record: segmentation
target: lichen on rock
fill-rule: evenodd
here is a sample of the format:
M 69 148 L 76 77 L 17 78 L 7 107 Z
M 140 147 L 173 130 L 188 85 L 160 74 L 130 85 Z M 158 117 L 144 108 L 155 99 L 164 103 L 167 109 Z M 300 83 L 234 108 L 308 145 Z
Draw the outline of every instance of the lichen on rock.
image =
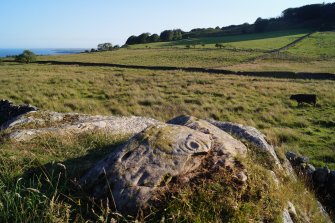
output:
M 203 160 L 211 153 L 211 158 L 215 161 L 212 166 L 218 165 L 225 166 L 231 166 L 233 169 L 234 160 L 237 155 L 245 155 L 247 148 L 240 142 L 218 128 L 203 120 L 197 120 L 192 117 L 188 117 L 188 121 L 185 125 L 163 124 L 153 125 L 142 132 L 136 135 L 125 145 L 121 147 L 105 159 L 101 161 L 86 174 L 81 180 L 82 186 L 92 194 L 92 196 L 98 199 L 105 198 L 109 196 L 113 197 L 117 210 L 123 212 L 135 211 L 146 206 L 150 199 L 173 177 L 181 176 L 185 179 L 192 179 L 186 175 L 196 170 L 201 165 Z M 246 181 L 246 174 L 240 173 L 241 177 Z

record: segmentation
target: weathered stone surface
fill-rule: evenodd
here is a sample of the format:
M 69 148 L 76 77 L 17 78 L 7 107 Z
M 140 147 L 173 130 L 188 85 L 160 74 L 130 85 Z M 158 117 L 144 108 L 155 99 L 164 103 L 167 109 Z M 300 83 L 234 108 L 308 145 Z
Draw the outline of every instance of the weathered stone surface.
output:
M 308 177 L 312 177 L 312 176 L 316 169 L 313 165 L 309 164 L 308 163 L 305 167 L 305 172 Z
M 290 202 L 288 202 L 287 207 L 284 211 L 283 214 L 283 223 L 295 223 L 297 218 L 297 213 L 294 205 Z
M 317 203 L 317 204 L 319 208 L 320 213 L 324 216 L 325 219 L 324 219 L 326 223 L 334 223 L 331 219 L 329 215 L 323 206 L 318 200 Z
M 288 202 L 288 210 L 290 214 L 292 217 L 292 218 L 296 218 L 297 214 L 295 207 L 293 204 L 294 203 Z
M 255 128 L 254 127 L 246 126 L 239 124 L 228 122 L 222 122 L 214 120 L 208 120 L 208 122 L 216 126 L 222 130 L 233 135 L 238 137 L 259 148 L 264 150 L 266 152 L 271 156 L 274 163 L 280 168 L 282 168 L 282 166 L 274 149 L 274 147 L 267 142 L 264 134 L 263 134 Z
M 108 157 L 101 161 L 86 174 L 81 180 L 82 186 L 87 190 L 96 198 L 105 198 L 109 195 L 110 188 L 118 211 L 124 212 L 135 211 L 140 207 L 145 206 L 148 201 L 154 196 L 155 192 L 164 186 L 174 177 L 184 175 L 197 169 L 209 153 L 215 154 L 215 161 L 213 165 L 234 165 L 234 157 L 238 155 L 243 156 L 246 152 L 246 147 L 240 142 L 218 128 L 203 120 L 198 120 L 191 117 L 185 117 L 186 122 L 179 122 L 175 120 L 168 123 L 177 123 L 180 125 L 170 124 L 159 124 L 152 126 L 135 136 L 125 145 L 114 152 Z M 242 180 L 247 181 L 247 175 L 241 173 Z
M 283 223 L 294 223 L 292 219 L 288 210 L 289 209 L 285 209 L 283 213 Z
M 16 118 L 6 124 L 5 129 L 10 130 L 9 138 L 18 141 L 28 141 L 39 135 L 51 133 L 60 135 L 71 134 L 77 134 L 89 131 L 94 131 L 98 130 L 107 132 L 113 134 L 133 135 L 139 132 L 151 125 L 159 123 L 159 121 L 149 118 L 132 116 L 128 117 L 108 116 L 91 116 L 73 113 L 65 113 L 67 114 L 45 111 L 38 111 L 40 112 L 29 113 Z
M 219 142 L 223 147 L 224 145 L 226 149 L 231 148 L 231 151 L 229 151 L 232 155 L 236 155 L 236 154 L 244 152 L 244 151 L 246 147 L 242 146 L 241 142 L 233 138 L 231 135 L 212 124 L 207 121 L 195 118 L 196 117 L 186 116 L 181 116 L 176 118 L 169 121 L 168 122 L 169 124 L 180 125 L 186 126 L 192 129 L 202 132 L 206 134 L 211 134 L 213 138 Z
M 286 158 L 291 162 L 295 162 L 295 161 L 298 156 L 296 153 L 289 151 L 287 152 L 286 153 Z
M 276 172 L 274 172 L 270 170 L 269 171 L 271 178 L 272 176 L 273 182 L 274 182 L 276 187 L 279 188 L 280 184 L 280 181 L 275 173 Z
M 309 163 L 309 158 L 304 156 L 298 155 L 296 153 L 289 151 L 287 152 L 286 153 L 286 158 L 295 166 L 307 164 Z

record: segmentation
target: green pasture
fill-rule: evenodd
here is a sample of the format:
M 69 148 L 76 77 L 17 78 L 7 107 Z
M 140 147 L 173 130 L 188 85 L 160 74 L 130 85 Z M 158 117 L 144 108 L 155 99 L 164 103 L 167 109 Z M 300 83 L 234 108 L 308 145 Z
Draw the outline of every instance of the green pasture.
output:
M 34 65 L 6 64 L 0 67 L 0 98 L 6 98 L 19 103 L 29 103 L 41 108 L 63 112 L 76 112 L 92 114 L 135 115 L 153 117 L 165 121 L 182 114 L 194 115 L 200 118 L 211 118 L 224 121 L 231 121 L 257 127 L 267 134 L 272 143 L 287 150 L 295 150 L 311 157 L 313 163 L 321 166 L 326 164 L 335 168 L 334 136 L 335 126 L 335 94 L 334 81 L 322 81 L 243 77 L 231 75 L 221 75 L 172 71 L 167 72 L 109 68 L 45 65 Z M 299 106 L 294 102 L 289 100 L 289 96 L 296 93 L 314 93 L 318 95 L 318 105 L 314 107 L 309 105 Z
M 153 48 L 184 48 L 189 45 L 193 48 L 215 48 L 216 43 L 223 44 L 223 47 L 229 49 L 243 50 L 264 51 L 277 49 L 289 44 L 298 38 L 305 35 L 312 31 L 303 29 L 301 30 L 295 30 L 279 31 L 262 33 L 258 33 L 238 35 L 229 35 L 220 37 L 198 38 L 193 38 L 170 42 L 163 42 L 131 45 L 130 48 L 134 49 Z

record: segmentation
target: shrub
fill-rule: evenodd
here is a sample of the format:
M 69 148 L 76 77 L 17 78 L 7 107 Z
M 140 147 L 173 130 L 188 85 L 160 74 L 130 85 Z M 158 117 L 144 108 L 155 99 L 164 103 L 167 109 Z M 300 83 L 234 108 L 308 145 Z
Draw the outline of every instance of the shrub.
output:
M 15 61 L 22 63 L 28 63 L 26 64 L 33 62 L 37 61 L 36 60 L 36 55 L 32 52 L 28 50 L 24 50 L 23 53 L 15 57 Z

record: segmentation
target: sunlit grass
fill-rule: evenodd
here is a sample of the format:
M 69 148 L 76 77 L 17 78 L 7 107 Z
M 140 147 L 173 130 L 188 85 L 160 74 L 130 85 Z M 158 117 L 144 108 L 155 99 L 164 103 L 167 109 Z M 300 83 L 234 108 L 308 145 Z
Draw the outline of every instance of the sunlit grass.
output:
M 334 148 L 334 138 L 330 137 L 334 133 L 335 107 L 335 90 L 333 81 L 288 80 L 282 79 L 260 78 L 198 73 L 192 73 L 173 71 L 166 72 L 124 69 L 68 66 L 34 65 L 11 65 L 0 66 L 0 97 L 13 100 L 18 103 L 29 103 L 41 108 L 63 112 L 76 112 L 92 114 L 134 115 L 151 117 L 165 121 L 182 114 L 187 114 L 203 118 L 213 118 L 219 120 L 236 122 L 253 126 L 259 128 L 269 136 L 275 145 L 300 152 L 311 157 L 313 163 L 319 165 L 327 164 L 335 168 L 335 163 L 328 157 L 335 157 Z M 318 95 L 318 103 L 317 107 L 306 105 L 299 108 L 296 103 L 289 100 L 289 96 L 296 93 L 314 93 Z M 292 137 L 282 136 L 288 132 Z
M 232 49 L 257 50 L 264 51 L 269 50 L 273 50 L 284 46 L 292 42 L 298 38 L 305 35 L 312 31 L 308 30 L 287 30 L 283 31 L 279 31 L 262 33 L 247 34 L 239 35 L 230 35 L 219 37 L 192 38 L 188 39 L 170 42 L 163 42 L 131 45 L 130 47 L 133 49 L 154 48 L 167 48 L 172 47 L 185 48 L 186 45 L 192 45 L 191 48 L 195 44 L 197 48 L 215 48 L 215 44 L 220 43 L 225 47 Z

